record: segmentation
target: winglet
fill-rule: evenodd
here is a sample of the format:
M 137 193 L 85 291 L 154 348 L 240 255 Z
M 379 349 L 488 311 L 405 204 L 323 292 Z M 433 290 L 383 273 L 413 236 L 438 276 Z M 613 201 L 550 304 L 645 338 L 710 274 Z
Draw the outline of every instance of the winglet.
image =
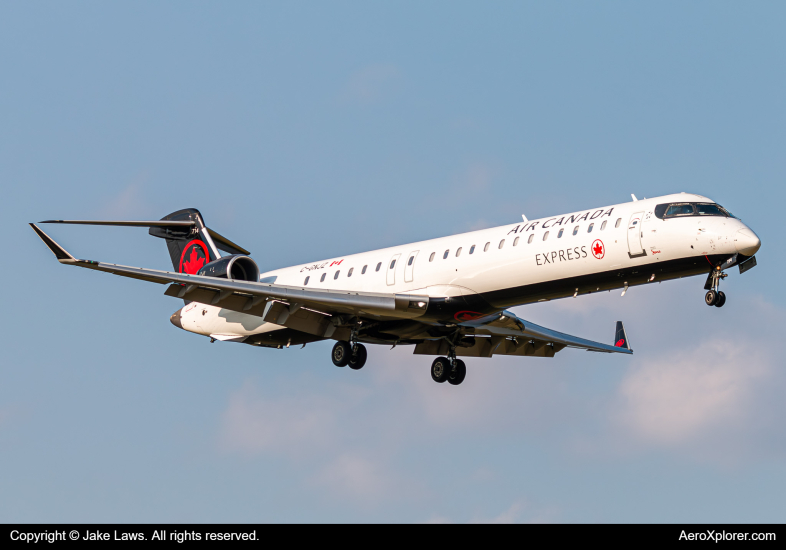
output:
M 630 344 L 628 339 L 622 322 L 617 320 L 615 333 L 614 346 L 619 347 L 632 351 Z
M 33 223 L 29 224 L 47 246 L 61 263 L 75 263 L 77 260 L 61 246 L 39 228 Z

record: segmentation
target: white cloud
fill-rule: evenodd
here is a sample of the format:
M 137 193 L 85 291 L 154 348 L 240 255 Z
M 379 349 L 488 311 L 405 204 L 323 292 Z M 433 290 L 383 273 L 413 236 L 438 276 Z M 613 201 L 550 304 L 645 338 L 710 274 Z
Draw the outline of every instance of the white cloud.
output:
M 411 347 L 389 350 L 371 346 L 368 365 L 360 373 L 341 368 L 333 382 L 320 378 L 261 388 L 249 381 L 230 395 L 222 423 L 221 442 L 223 450 L 247 456 L 274 456 L 296 463 L 302 484 L 318 498 L 339 499 L 365 508 L 395 501 L 428 507 L 439 498 L 439 485 L 430 477 L 434 470 L 426 463 L 413 469 L 411 459 L 429 456 L 440 447 L 477 441 L 492 448 L 500 442 L 544 446 L 566 461 L 606 463 L 666 452 L 676 459 L 723 467 L 745 461 L 784 456 L 786 438 L 779 421 L 784 411 L 780 396 L 786 386 L 779 364 L 777 338 L 762 332 L 762 327 L 782 327 L 779 310 L 769 311 L 749 302 L 741 313 L 690 308 L 678 320 L 665 323 L 661 304 L 663 291 L 657 288 L 642 293 L 629 307 L 638 312 L 635 328 L 642 351 L 632 357 L 612 357 L 566 350 L 553 359 L 512 358 L 468 359 L 469 373 L 463 386 L 433 383 L 427 370 L 433 358 L 413 355 Z M 610 317 L 604 299 L 589 299 L 597 305 L 594 313 L 574 313 L 545 305 L 527 309 L 553 318 L 546 325 L 596 338 L 598 317 Z M 486 491 L 510 474 L 500 465 L 470 451 L 458 461 L 463 477 L 476 490 Z M 506 522 L 553 521 L 556 508 L 534 509 L 520 499 L 499 512 L 474 515 L 475 521 Z M 707 316 L 723 313 L 735 323 L 707 322 Z M 457 520 L 443 512 L 430 516 L 430 522 Z M 611 341 L 613 322 L 602 330 Z M 474 517 L 465 510 L 458 521 Z
M 327 487 L 333 493 L 359 500 L 372 501 L 388 497 L 396 490 L 393 481 L 385 471 L 383 462 L 356 454 L 345 453 L 336 457 L 319 472 L 314 479 L 315 484 Z
M 488 519 L 476 519 L 470 523 L 506 524 L 518 523 L 522 512 L 524 508 L 524 504 L 519 501 L 514 503 L 507 509 L 495 517 Z
M 623 380 L 619 390 L 619 405 L 614 412 L 614 420 L 625 426 L 630 433 L 639 439 L 656 444 L 674 445 L 705 437 L 708 432 L 738 430 L 751 420 L 750 415 L 755 404 L 757 390 L 769 380 L 771 372 L 768 358 L 757 350 L 758 346 L 745 342 L 738 343 L 714 339 L 705 342 L 693 349 L 671 350 L 638 366 Z
M 526 523 L 547 523 L 556 521 L 557 517 L 557 508 L 549 507 L 537 509 L 525 500 L 518 500 L 512 503 L 510 507 L 502 512 L 498 515 L 491 518 L 479 518 L 474 519 L 469 523 L 503 524 Z
M 99 210 L 99 215 L 104 218 L 109 219 L 117 219 L 122 220 L 143 217 L 150 211 L 150 207 L 145 199 L 143 195 L 143 184 L 148 178 L 146 174 L 142 174 L 137 177 L 117 194 L 106 202 Z
M 366 67 L 354 73 L 350 78 L 345 88 L 343 96 L 347 99 L 366 104 L 374 103 L 396 91 L 399 85 L 401 74 L 397 66 L 386 64 L 374 64 Z
M 223 418 L 222 442 L 225 449 L 249 455 L 264 453 L 299 455 L 315 448 L 325 446 L 331 439 L 340 407 L 327 396 L 303 395 L 273 398 L 261 395 L 252 382 L 247 381 L 242 388 L 230 395 L 228 405 Z

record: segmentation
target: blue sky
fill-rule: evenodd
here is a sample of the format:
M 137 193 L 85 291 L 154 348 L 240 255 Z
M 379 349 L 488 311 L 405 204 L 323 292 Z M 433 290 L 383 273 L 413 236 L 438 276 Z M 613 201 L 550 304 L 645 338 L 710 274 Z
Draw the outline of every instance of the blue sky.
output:
M 0 3 L 0 222 L 7 246 L 0 374 L 0 521 L 382 521 L 429 522 L 782 521 L 786 512 L 784 314 L 779 243 L 786 172 L 786 44 L 781 37 L 786 11 L 781 3 L 449 2 L 218 3 L 214 2 Z M 179 208 L 198 207 L 212 227 L 251 250 L 263 270 L 517 221 L 522 213 L 532 218 L 679 191 L 707 194 L 740 216 L 763 238 L 758 268 L 723 282 L 729 300 L 723 309 L 705 307 L 700 277 L 614 293 L 517 308 L 523 318 L 585 337 L 610 342 L 615 320 L 624 320 L 636 353 L 631 359 L 565 350 L 552 360 L 501 357 L 472 360 L 463 386 L 436 385 L 428 377 L 429 358 L 411 355 L 411 348 L 372 348 L 366 368 L 358 372 L 332 367 L 327 342 L 281 351 L 218 343 L 173 328 L 167 317 L 181 305 L 155 285 L 59 266 L 25 223 L 50 218 L 156 219 Z M 164 244 L 140 229 L 51 227 L 52 236 L 77 256 L 157 268 L 170 268 Z

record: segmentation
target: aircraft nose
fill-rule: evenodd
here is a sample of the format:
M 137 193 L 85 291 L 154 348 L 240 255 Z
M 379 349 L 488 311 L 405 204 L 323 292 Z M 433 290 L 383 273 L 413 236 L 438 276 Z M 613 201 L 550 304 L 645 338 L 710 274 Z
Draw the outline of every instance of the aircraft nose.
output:
M 759 249 L 761 245 L 761 242 L 758 236 L 749 228 L 742 228 L 735 235 L 735 247 L 738 252 L 746 256 L 753 256 Z
M 181 317 L 180 310 L 178 310 L 170 316 L 170 322 L 175 326 L 182 329 Z

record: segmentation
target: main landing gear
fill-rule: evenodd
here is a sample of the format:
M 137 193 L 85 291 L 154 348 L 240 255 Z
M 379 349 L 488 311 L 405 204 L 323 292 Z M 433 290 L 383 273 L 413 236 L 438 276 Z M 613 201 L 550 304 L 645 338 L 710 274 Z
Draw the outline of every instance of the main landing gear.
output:
M 364 345 L 356 343 L 352 344 L 345 341 L 339 341 L 334 346 L 331 355 L 334 365 L 341 367 L 348 366 L 355 370 L 359 370 L 365 365 L 367 358 L 367 351 Z
M 720 265 L 712 270 L 709 276 L 705 289 L 709 289 L 705 295 L 705 303 L 709 306 L 722 307 L 726 301 L 726 296 L 724 292 L 718 290 L 719 288 L 720 281 L 728 276 L 727 274 L 722 272 Z
M 455 358 L 455 356 L 451 358 L 445 357 L 439 357 L 434 360 L 431 367 L 431 374 L 432 378 L 435 382 L 442 383 L 446 381 L 453 385 L 459 385 L 464 381 L 466 374 L 466 366 L 464 362 Z

